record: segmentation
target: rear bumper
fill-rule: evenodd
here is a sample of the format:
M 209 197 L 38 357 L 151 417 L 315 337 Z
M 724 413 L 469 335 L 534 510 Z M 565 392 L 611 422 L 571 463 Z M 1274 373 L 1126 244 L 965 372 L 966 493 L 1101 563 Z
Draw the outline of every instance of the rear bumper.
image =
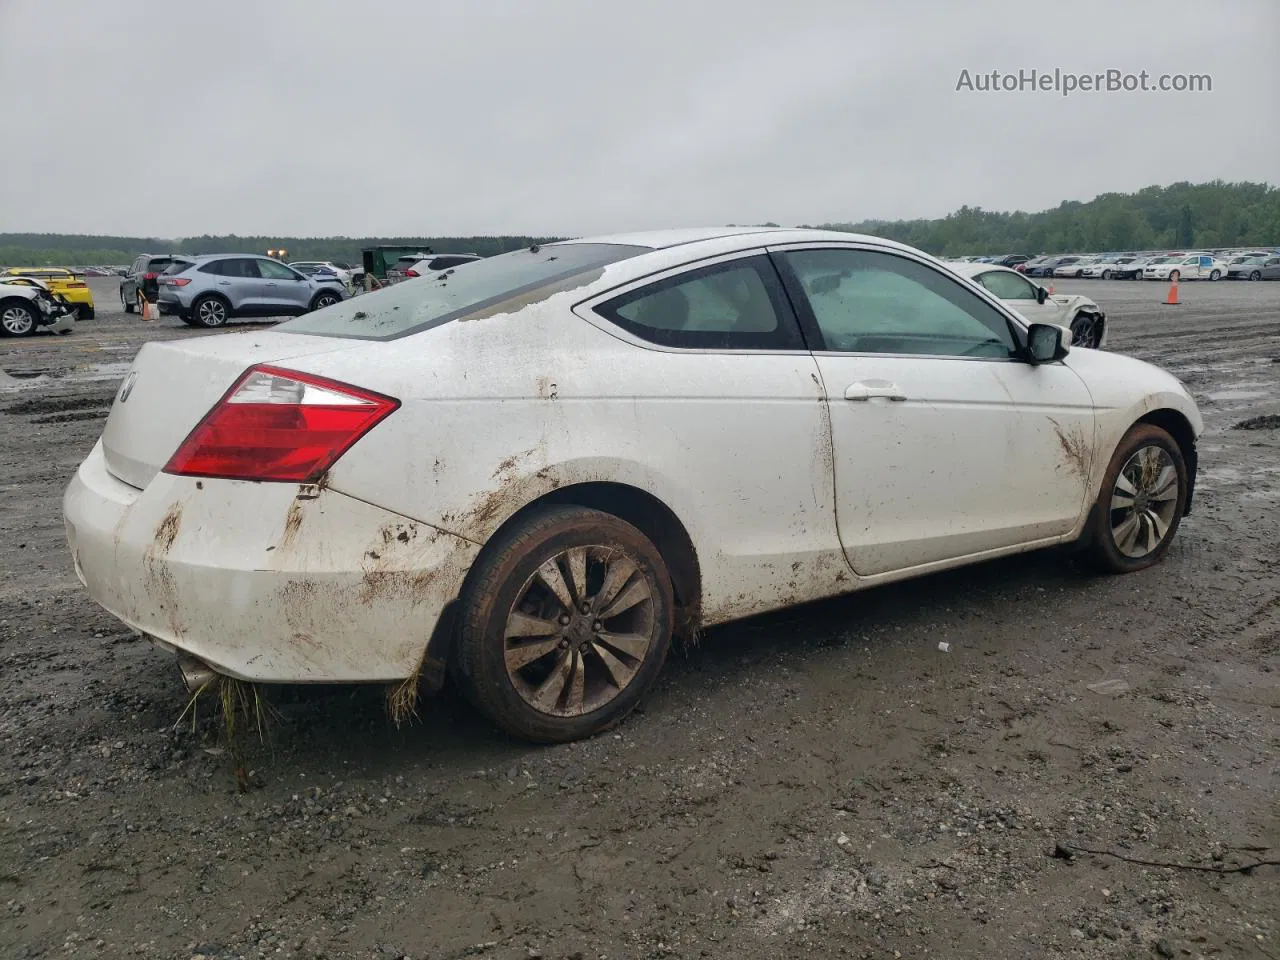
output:
M 64 496 L 64 520 L 76 573 L 94 600 L 122 621 L 166 647 L 192 655 L 218 671 L 244 680 L 274 683 L 394 681 L 416 673 L 441 612 L 456 595 L 479 546 L 424 524 L 318 486 L 183 478 L 159 473 L 143 491 L 123 483 L 107 472 L 100 442 L 80 467 Z

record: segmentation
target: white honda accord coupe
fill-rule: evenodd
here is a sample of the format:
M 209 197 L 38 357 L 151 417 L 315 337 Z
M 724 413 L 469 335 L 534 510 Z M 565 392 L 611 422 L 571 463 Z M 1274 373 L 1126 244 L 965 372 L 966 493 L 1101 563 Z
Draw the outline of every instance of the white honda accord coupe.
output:
M 217 674 L 263 683 L 439 681 L 450 674 L 484 713 L 513 734 L 542 742 L 589 736 L 625 717 L 656 679 L 673 634 L 1019 551 L 1073 543 L 1101 571 L 1137 571 L 1160 560 L 1191 504 L 1201 417 L 1185 389 L 1171 374 L 1117 353 L 1070 349 L 1059 325 L 1029 323 L 994 296 L 914 249 L 871 237 L 809 230 L 744 228 L 659 232 L 533 246 L 392 286 L 263 330 L 146 344 L 122 383 L 102 435 L 65 492 L 66 528 L 76 571 L 100 605 L 178 656 L 190 678 Z

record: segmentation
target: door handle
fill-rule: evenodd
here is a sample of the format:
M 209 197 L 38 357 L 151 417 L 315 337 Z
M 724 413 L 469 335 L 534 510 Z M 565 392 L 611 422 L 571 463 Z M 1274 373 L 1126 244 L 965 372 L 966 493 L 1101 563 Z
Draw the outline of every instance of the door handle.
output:
M 218 281 L 218 285 L 226 286 L 230 286 L 231 282 L 228 280 L 222 280 Z
M 868 401 L 873 398 L 883 398 L 897 402 L 905 401 L 906 397 L 897 385 L 888 381 L 880 380 L 869 380 L 855 382 L 847 387 L 843 397 L 847 400 L 854 401 Z
M 275 282 L 269 282 L 265 285 L 268 287 L 272 287 L 273 288 L 278 286 L 279 285 Z

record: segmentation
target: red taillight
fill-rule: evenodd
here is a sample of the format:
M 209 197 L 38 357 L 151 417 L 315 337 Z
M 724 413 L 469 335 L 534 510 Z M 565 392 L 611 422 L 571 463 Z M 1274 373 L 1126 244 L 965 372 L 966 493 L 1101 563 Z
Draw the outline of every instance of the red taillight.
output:
M 70 282 L 63 285 L 67 289 L 82 289 L 87 288 L 87 284 L 83 282 Z
M 158 276 L 158 274 L 153 272 L 147 272 L 149 273 L 144 273 L 143 278 L 145 280 L 156 279 Z
M 158 282 L 165 285 L 181 287 L 186 285 L 191 282 L 190 278 L 163 278 Z
M 177 475 L 262 481 L 315 482 L 366 432 L 400 406 L 398 400 L 317 376 L 260 364 L 249 369 L 191 432 L 163 469 Z
M 405 270 L 404 277 L 415 278 L 421 276 L 416 270 L 412 269 Z

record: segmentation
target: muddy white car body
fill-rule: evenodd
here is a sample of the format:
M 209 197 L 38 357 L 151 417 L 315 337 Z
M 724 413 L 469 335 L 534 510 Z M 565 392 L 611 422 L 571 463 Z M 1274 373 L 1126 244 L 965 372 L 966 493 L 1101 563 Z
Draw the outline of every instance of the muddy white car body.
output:
M 641 234 L 531 248 L 345 302 L 275 328 L 144 345 L 121 386 L 101 438 L 74 476 L 63 503 L 74 569 L 102 607 L 163 645 L 231 677 L 264 682 L 389 682 L 438 670 L 452 654 L 449 625 L 479 558 L 546 504 L 580 505 L 622 517 L 654 543 L 670 576 L 676 629 L 692 629 L 976 561 L 1073 541 L 1082 537 L 1116 446 L 1137 421 L 1160 425 L 1178 440 L 1193 478 L 1200 415 L 1175 377 L 1135 359 L 1089 349 L 1031 359 L 1027 319 L 919 251 L 876 238 L 808 230 L 714 230 Z M 814 317 L 853 296 L 897 310 L 896 269 L 922 280 L 1009 337 L 1017 357 L 985 340 L 965 357 L 887 351 L 881 333 L 856 333 L 843 350 L 815 340 Z M 297 414 L 378 419 L 320 473 L 291 481 L 219 478 L 218 457 L 241 458 L 235 424 L 279 402 Z M 772 333 L 724 334 L 636 326 L 654 293 L 703 275 L 764 285 L 781 317 Z M 406 327 L 490 270 L 549 270 L 548 259 L 590 266 Z M 785 275 L 788 292 L 813 303 L 791 315 L 778 278 L 798 262 L 811 272 Z M 846 262 L 888 265 L 884 274 L 839 267 Z
M 1061 327 L 1066 331 L 1072 345 L 1101 349 L 1105 347 L 1108 332 L 1105 313 L 1095 301 L 1083 295 L 1052 294 L 1016 270 L 991 264 L 970 263 L 950 265 L 954 271 L 985 288 L 1030 323 L 1050 323 Z

